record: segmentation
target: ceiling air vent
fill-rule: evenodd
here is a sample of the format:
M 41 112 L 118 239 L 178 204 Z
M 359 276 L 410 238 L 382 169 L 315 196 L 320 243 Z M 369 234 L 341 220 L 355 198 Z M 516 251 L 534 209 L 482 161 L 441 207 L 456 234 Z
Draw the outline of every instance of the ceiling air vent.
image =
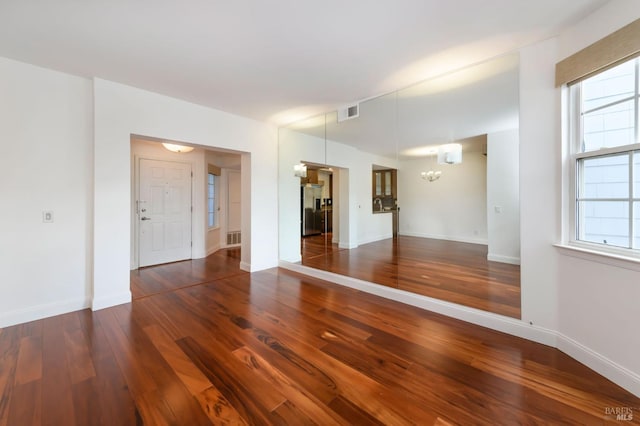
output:
M 359 104 L 355 104 L 347 106 L 338 109 L 337 114 L 337 121 L 340 122 L 358 117 L 359 115 Z

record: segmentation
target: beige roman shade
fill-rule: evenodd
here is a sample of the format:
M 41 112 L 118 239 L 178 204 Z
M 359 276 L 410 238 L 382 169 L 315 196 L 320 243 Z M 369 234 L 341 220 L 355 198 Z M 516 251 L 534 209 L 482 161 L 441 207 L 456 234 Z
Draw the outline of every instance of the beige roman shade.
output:
M 594 73 L 601 71 L 640 54 L 640 18 L 624 27 L 563 60 L 556 65 L 556 86 L 575 82 L 589 76 Z
M 222 175 L 221 174 L 221 168 L 211 164 L 208 164 L 208 174 L 212 174 L 218 176 Z

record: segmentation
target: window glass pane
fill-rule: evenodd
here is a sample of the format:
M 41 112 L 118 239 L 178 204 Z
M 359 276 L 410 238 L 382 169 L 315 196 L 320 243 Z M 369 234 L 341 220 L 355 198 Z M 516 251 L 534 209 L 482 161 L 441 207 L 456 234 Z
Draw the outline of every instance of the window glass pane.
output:
M 591 151 L 603 148 L 620 146 L 634 143 L 634 100 L 625 102 L 595 111 L 583 115 L 583 151 Z
M 209 185 L 208 188 L 208 198 L 213 198 L 214 196 L 214 185 Z
M 634 166 L 634 198 L 640 198 L 640 151 L 635 151 L 634 154 L 634 162 L 633 160 Z
M 607 156 L 583 159 L 579 161 L 579 166 L 582 176 L 582 183 L 580 190 L 579 198 L 628 198 L 629 194 L 629 154 L 619 155 Z
M 625 201 L 579 201 L 578 206 L 579 228 L 581 230 L 579 239 L 585 241 L 627 248 L 629 247 L 629 203 Z
M 214 220 L 214 213 L 212 212 L 208 214 L 208 226 L 211 227 L 215 225 Z
M 214 199 L 208 199 L 208 212 L 213 212 L 214 210 Z
M 631 60 L 590 78 L 582 82 L 582 94 L 583 104 L 582 111 L 586 111 L 624 99 L 633 95 L 635 88 L 635 61 Z
M 214 175 L 210 173 L 208 175 L 208 182 L 209 184 L 213 184 L 214 182 Z
M 634 233 L 633 248 L 635 249 L 639 249 L 640 251 L 640 202 L 635 202 L 634 205 Z

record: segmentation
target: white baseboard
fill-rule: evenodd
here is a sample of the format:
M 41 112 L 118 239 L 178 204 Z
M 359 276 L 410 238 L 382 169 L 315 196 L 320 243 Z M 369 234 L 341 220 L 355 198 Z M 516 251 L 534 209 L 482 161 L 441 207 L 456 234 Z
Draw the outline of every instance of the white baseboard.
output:
M 311 268 L 302 265 L 280 261 L 280 267 L 369 293 L 451 317 L 544 344 L 549 346 L 556 347 L 556 336 L 554 331 L 539 327 L 530 325 L 520 320 L 452 303 L 365 281 L 329 272 Z
M 459 237 L 454 237 L 443 235 L 427 234 L 423 233 L 407 232 L 399 232 L 399 235 L 403 236 L 407 236 L 423 238 L 443 240 L 450 241 L 475 244 L 488 245 L 488 239 L 477 238 Z
M 349 243 L 339 242 L 339 248 L 344 249 L 352 249 L 358 247 L 358 244 L 356 243 Z
M 558 349 L 610 380 L 637 396 L 640 397 L 640 376 L 580 343 L 561 333 L 557 333 Z
M 105 297 L 98 298 L 94 298 L 91 305 L 91 309 L 94 311 L 111 307 L 131 302 L 132 296 L 130 291 L 126 291 L 121 293 L 115 294 Z
M 492 261 L 503 263 L 506 263 L 516 265 L 520 265 L 520 258 L 518 257 L 513 257 L 494 254 L 488 254 L 487 256 L 487 260 Z
M 379 241 L 393 238 L 393 233 L 388 233 L 390 234 L 384 234 L 376 236 L 368 237 L 364 239 L 359 241 L 358 245 L 361 245 Z
M 302 265 L 281 261 L 279 266 L 283 268 L 348 287 L 451 317 L 553 347 L 558 349 L 637 396 L 640 397 L 640 376 L 576 341 L 556 331 L 532 325 L 520 320 L 503 316 L 408 292 L 329 272 L 306 267 Z
M 239 268 L 244 271 L 248 272 L 252 272 L 251 269 L 251 264 L 243 261 L 241 261 L 239 265 Z
M 206 256 L 208 256 L 212 254 L 221 249 L 220 243 L 210 248 L 206 251 Z
M 0 314 L 0 328 L 28 322 L 84 309 L 89 308 L 91 304 L 89 299 L 75 299 L 77 300 L 64 301 L 39 305 L 17 310 L 6 312 Z

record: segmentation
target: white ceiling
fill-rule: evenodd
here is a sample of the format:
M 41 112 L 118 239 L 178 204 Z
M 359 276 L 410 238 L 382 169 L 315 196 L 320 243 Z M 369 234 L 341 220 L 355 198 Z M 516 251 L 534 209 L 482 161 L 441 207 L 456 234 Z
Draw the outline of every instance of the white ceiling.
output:
M 138 87 L 248 117 L 280 124 L 333 109 L 337 106 L 391 91 L 409 84 L 500 55 L 556 34 L 560 28 L 578 20 L 606 2 L 602 0 L 379 0 L 327 0 L 320 2 L 297 0 L 194 0 L 188 1 L 166 0 L 97 0 L 73 1 L 0 0 L 0 56 L 87 77 L 97 77 Z
M 336 111 L 292 123 L 287 127 L 293 131 L 353 146 L 360 150 L 389 158 L 409 159 L 433 154 L 435 146 L 453 142 L 463 143 L 464 151 L 483 151 L 482 143 L 486 143 L 486 134 L 519 128 L 519 54 L 508 54 L 438 77 L 430 79 L 382 96 L 367 100 L 359 104 L 359 116 L 338 123 Z

